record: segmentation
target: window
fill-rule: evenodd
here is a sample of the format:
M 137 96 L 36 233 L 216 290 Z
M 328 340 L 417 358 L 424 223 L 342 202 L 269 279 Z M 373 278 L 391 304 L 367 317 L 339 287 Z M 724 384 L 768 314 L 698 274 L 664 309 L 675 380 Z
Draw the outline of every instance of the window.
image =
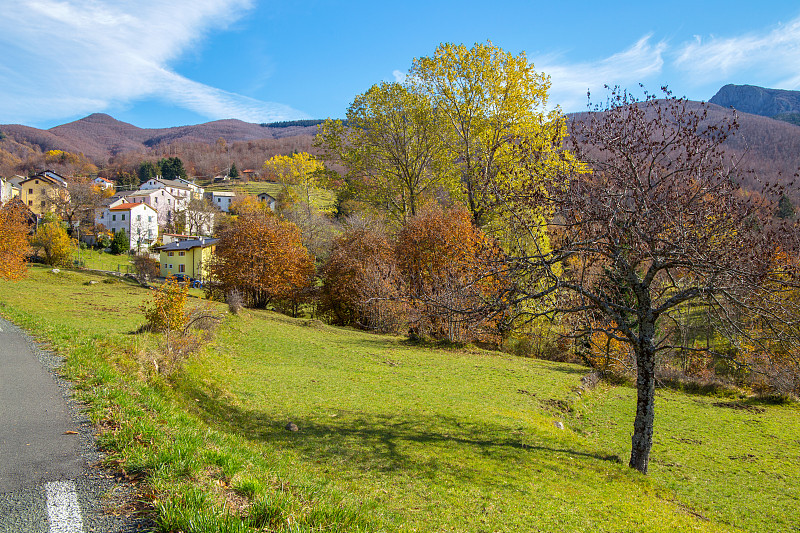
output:
M 115 214 L 113 215 L 112 216 L 112 221 L 116 221 L 116 214 Z
M 139 221 L 141 221 L 141 215 L 137 215 L 137 216 L 136 220 Z
M 158 198 L 156 196 L 155 200 L 155 203 L 158 204 Z
M 101 214 L 100 218 L 103 219 L 104 219 L 105 212 L 101 212 Z
M 148 216 L 148 222 L 152 222 L 152 218 L 153 218 L 152 216 Z
M 28 206 L 33 206 L 33 201 L 31 200 L 28 201 Z
M 173 257 L 174 256 L 174 252 L 169 251 L 171 252 L 168 253 L 169 257 Z
M 126 217 L 127 216 L 123 213 L 122 215 L 121 213 L 121 220 L 124 221 L 125 221 Z
M 28 194 L 32 194 L 31 195 L 33 194 L 33 189 L 31 188 L 28 189 Z
M 174 267 L 173 266 L 172 264 L 169 264 L 168 267 L 170 270 Z
M 185 256 L 185 251 L 180 251 L 179 254 L 179 256 Z
M 185 271 L 185 264 L 179 264 L 179 273 L 184 273 Z
M 35 180 L 35 184 L 37 184 L 38 186 L 39 182 L 38 180 L 37 180 Z

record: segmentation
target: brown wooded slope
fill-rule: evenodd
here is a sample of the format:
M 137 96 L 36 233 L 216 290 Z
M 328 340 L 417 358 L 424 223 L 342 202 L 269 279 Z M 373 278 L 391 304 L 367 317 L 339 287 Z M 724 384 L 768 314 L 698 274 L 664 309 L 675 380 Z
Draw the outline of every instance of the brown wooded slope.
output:
M 45 130 L 19 125 L 0 125 L 0 130 L 5 136 L 0 142 L 0 174 L 10 174 L 15 167 L 24 169 L 23 161 L 48 150 L 57 149 L 84 154 L 95 162 L 100 169 L 132 169 L 142 160 L 169 155 L 180 156 L 189 170 L 199 175 L 213 175 L 235 162 L 239 168 L 259 168 L 264 159 L 276 153 L 289 153 L 293 151 L 312 150 L 312 141 L 317 126 L 264 126 L 232 119 L 215 121 L 202 124 L 159 129 L 145 129 L 119 121 L 108 115 L 98 113 L 73 122 Z M 758 115 L 738 112 L 740 127 L 738 133 L 726 143 L 733 153 L 741 157 L 743 166 L 753 169 L 755 176 L 763 180 L 789 182 L 800 167 L 800 126 Z M 734 111 L 708 103 L 709 122 L 718 122 Z M 584 113 L 570 114 L 570 120 L 580 120 Z M 754 178 L 746 187 L 755 189 L 759 186 Z M 700 108 L 700 102 L 689 102 L 690 109 Z M 226 141 L 224 146 L 216 142 L 221 138 Z M 27 164 L 31 168 L 38 166 L 37 162 Z M 800 199 L 795 192 L 792 197 Z

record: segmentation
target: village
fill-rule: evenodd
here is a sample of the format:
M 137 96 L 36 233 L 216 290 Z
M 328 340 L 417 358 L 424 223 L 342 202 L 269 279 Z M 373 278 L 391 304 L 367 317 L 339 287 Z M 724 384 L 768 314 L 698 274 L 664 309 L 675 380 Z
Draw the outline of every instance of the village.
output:
M 213 190 L 205 190 L 194 181 L 179 176 L 169 179 L 158 176 L 148 179 L 135 190 L 117 190 L 116 183 L 103 177 L 65 177 L 49 169 L 30 176 L 0 177 L 0 204 L 23 205 L 32 234 L 43 220 L 60 219 L 70 236 L 82 247 L 92 247 L 109 252 L 115 235 L 123 235 L 127 246 L 121 253 L 148 257 L 159 262 L 159 277 L 189 282 L 194 286 L 202 286 L 208 275 L 206 266 L 217 242 L 214 236 L 215 228 L 230 211 L 236 200 L 241 201 L 247 196 L 233 191 L 233 186 L 254 175 L 255 171 L 243 171 L 239 180 L 222 174 L 212 182 L 218 186 Z M 269 193 L 263 192 L 251 197 L 274 212 L 279 201 Z

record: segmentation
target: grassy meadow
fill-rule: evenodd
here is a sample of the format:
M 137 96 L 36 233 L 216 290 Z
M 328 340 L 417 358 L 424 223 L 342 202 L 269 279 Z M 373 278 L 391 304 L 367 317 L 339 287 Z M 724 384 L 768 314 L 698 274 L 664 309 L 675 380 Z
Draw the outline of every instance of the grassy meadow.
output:
M 134 271 L 130 256 L 127 254 L 116 255 L 89 248 L 82 250 L 76 250 L 73 254 L 73 261 L 77 264 L 82 264 L 84 268 L 98 270 L 102 270 L 125 273 Z
M 402 338 L 374 335 L 256 310 L 226 316 L 212 343 L 170 379 L 155 374 L 150 359 L 160 340 L 152 333 L 136 333 L 144 321 L 138 309 L 151 293 L 119 279 L 67 271 L 57 274 L 33 266 L 27 278 L 17 282 L 0 281 L 0 312 L 67 357 L 64 370 L 101 430 L 108 463 L 135 481 L 161 531 L 207 532 L 282 531 L 492 532 L 547 531 L 621 532 L 626 531 L 798 531 L 800 524 L 800 407 L 795 404 L 770 404 L 736 396 L 691 395 L 662 389 L 657 397 L 655 439 L 649 476 L 643 476 L 627 467 L 636 392 L 629 386 L 602 384 L 592 391 L 579 390 L 585 368 L 473 349 L 449 350 L 412 345 Z M 299 431 L 285 429 L 291 421 Z
M 275 198 L 279 198 L 283 190 L 283 185 L 275 182 L 261 181 L 249 181 L 245 183 L 237 183 L 233 184 L 227 183 L 210 185 L 204 188 L 208 191 L 221 190 L 230 191 L 241 194 L 257 195 L 266 192 Z M 319 208 L 322 212 L 329 212 L 333 210 L 335 201 L 335 192 L 325 189 L 317 189 L 312 196 L 313 201 Z

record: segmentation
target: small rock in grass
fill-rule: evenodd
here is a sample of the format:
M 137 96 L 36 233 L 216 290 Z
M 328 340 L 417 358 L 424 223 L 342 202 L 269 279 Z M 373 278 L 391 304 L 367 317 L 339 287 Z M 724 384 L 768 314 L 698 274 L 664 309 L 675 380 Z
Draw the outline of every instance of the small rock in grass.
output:
M 300 431 L 299 430 L 298 426 L 294 423 L 293 422 L 289 422 L 285 427 L 286 430 L 294 432 Z
M 556 428 L 560 430 L 564 430 L 564 424 L 560 421 L 556 421 L 554 424 Z
M 90 281 L 89 280 L 89 285 L 93 285 L 98 284 L 98 281 L 94 280 Z
M 51 272 L 55 274 L 59 274 L 60 273 L 60 269 L 56 268 L 52 269 Z

